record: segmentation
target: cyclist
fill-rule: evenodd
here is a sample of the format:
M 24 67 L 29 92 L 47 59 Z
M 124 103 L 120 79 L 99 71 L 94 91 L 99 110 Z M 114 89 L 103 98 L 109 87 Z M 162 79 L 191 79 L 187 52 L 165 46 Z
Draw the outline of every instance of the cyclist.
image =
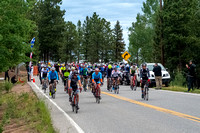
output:
M 131 82 L 130 86 L 134 85 L 136 84 L 132 82 L 135 81 L 136 77 L 137 66 L 132 63 L 131 65 L 130 72 L 131 78 Z
M 52 68 L 48 75 L 49 83 L 50 84 L 49 89 L 49 94 L 51 97 L 52 84 L 54 84 L 55 86 L 55 90 L 56 92 L 56 81 L 58 81 L 58 75 L 56 70 L 55 72 L 55 67 L 52 67 Z
M 104 73 L 105 69 L 103 65 L 104 64 L 101 64 L 100 67 L 100 71 L 102 74 L 102 78 L 104 82 L 105 71 Z
M 85 82 L 84 90 L 85 88 L 86 90 L 87 80 L 88 70 L 85 66 L 84 64 L 83 67 L 80 72 L 83 79 L 83 84 Z
M 41 71 L 42 85 L 44 85 L 44 80 L 48 79 L 47 78 L 48 72 L 47 66 L 43 66 L 42 70 Z
M 80 76 L 79 76 L 77 71 L 74 71 L 69 77 L 68 82 L 68 86 L 69 98 L 69 102 L 72 102 L 72 91 L 77 94 L 77 102 L 79 102 L 79 95 L 78 94 L 80 89 L 81 92 L 82 90 L 82 86 L 80 78 Z M 78 90 L 77 82 L 79 84 L 79 88 Z M 78 108 L 79 110 L 79 107 Z
M 100 73 L 98 68 L 96 68 L 94 73 L 92 75 L 92 81 L 96 90 L 97 86 L 99 87 L 100 90 L 100 85 L 103 84 L 102 81 L 102 76 L 101 71 Z M 95 93 L 95 90 L 93 90 L 93 93 Z M 100 93 L 100 96 L 101 94 L 101 89 L 99 93 Z M 100 97 L 101 100 L 101 96 Z M 94 88 L 93 87 L 93 89 L 94 89 Z
M 88 66 L 88 79 L 89 79 L 89 82 L 91 86 L 91 83 L 92 83 L 92 74 L 93 74 L 93 71 L 90 66 Z M 92 87 L 90 86 L 90 87 Z M 90 89 L 91 89 L 91 88 Z
M 60 75 L 60 64 L 56 63 L 54 66 L 58 74 L 58 78 Z
M 112 72 L 113 68 L 112 70 L 112 66 L 113 65 L 109 64 L 107 69 L 107 90 L 109 90 L 109 86 L 108 85 L 109 85 L 109 81 L 111 77 Z
M 142 98 L 144 98 L 144 94 L 143 89 L 144 91 L 144 84 L 145 86 L 146 82 L 150 82 L 150 78 L 149 80 L 150 74 L 149 69 L 148 69 L 146 64 L 144 64 L 146 63 L 142 64 L 142 67 L 140 71 L 140 77 L 141 81 L 140 79 L 141 84 Z
M 67 84 L 69 83 L 67 83 L 70 73 L 70 71 L 67 66 L 65 71 L 64 69 L 64 77 L 63 75 L 64 81 L 64 91 L 68 90 L 67 89 Z
M 60 67 L 62 80 L 64 83 L 64 72 L 66 69 L 65 64 L 62 64 L 62 65 L 61 69 Z
M 113 82 L 113 91 L 114 89 L 115 82 L 117 82 L 117 85 L 119 83 L 120 71 L 117 70 L 117 68 L 116 66 L 112 72 L 112 75 L 111 75 Z

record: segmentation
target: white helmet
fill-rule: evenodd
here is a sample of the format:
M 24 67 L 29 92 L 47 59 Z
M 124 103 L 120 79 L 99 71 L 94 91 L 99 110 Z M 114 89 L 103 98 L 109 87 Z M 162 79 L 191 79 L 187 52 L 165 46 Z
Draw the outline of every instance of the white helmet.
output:
M 51 67 L 53 68 L 50 70 L 55 71 L 55 67 Z

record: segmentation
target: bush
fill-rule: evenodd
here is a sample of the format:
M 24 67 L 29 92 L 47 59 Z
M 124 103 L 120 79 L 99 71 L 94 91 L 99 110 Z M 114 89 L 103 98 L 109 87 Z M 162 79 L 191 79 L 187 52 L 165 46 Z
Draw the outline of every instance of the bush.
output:
M 12 89 L 13 85 L 11 82 L 7 81 L 4 83 L 4 89 L 8 92 Z
M 171 83 L 172 86 L 184 86 L 186 83 L 186 79 L 183 74 L 184 73 L 178 70 L 175 74 L 175 78 L 174 79 Z

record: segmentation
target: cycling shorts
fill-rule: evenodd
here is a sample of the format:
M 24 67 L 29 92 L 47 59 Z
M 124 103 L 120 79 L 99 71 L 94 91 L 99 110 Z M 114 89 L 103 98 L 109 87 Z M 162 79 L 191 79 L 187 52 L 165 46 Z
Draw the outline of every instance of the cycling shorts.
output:
M 42 80 L 46 80 L 48 78 L 46 77 L 42 77 Z
M 53 84 L 56 79 L 51 79 L 50 83 L 48 84 Z
M 87 75 L 83 75 L 83 78 L 86 79 L 87 79 Z
M 66 86 L 67 85 L 68 77 L 64 77 L 64 86 Z

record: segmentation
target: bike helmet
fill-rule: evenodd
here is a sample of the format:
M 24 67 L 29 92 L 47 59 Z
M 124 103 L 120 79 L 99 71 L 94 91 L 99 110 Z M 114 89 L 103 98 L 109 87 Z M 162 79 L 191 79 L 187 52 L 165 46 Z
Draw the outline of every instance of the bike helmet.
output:
M 144 64 L 143 62 L 142 67 L 146 66 L 145 67 L 148 65 L 145 63 Z
M 112 65 L 110 63 L 108 66 L 109 69 L 112 69 Z
M 50 70 L 55 71 L 55 67 L 51 67 L 53 68 Z
M 96 67 L 95 72 L 99 72 L 99 69 L 97 68 Z

